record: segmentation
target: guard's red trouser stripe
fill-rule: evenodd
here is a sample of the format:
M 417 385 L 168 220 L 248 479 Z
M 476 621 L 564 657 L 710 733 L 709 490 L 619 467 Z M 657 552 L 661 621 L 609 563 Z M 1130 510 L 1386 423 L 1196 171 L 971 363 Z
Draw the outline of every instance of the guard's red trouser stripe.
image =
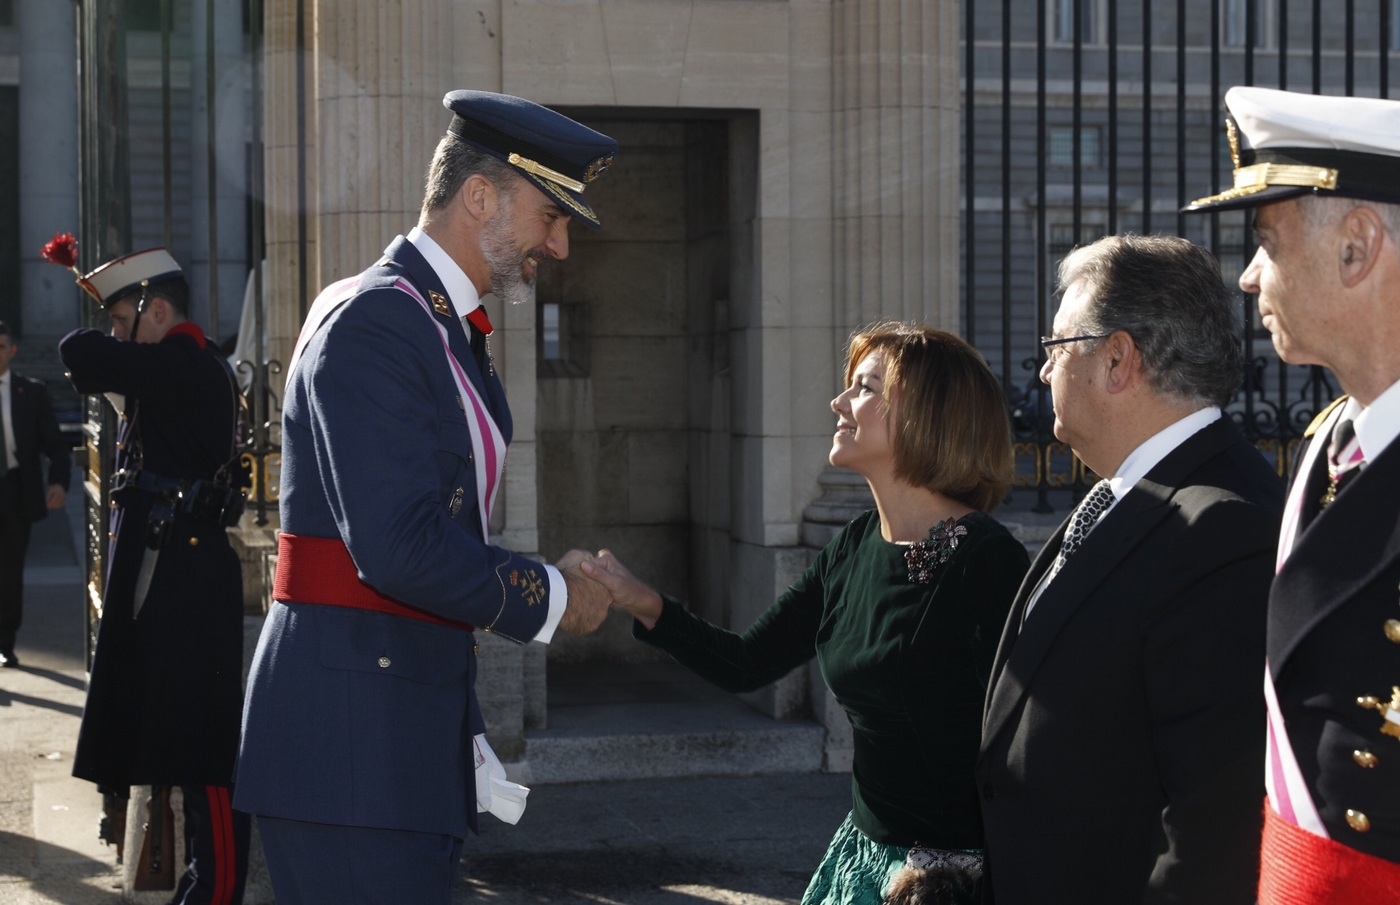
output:
M 230 905 L 233 895 L 236 873 L 234 833 L 228 787 L 211 785 L 205 787 L 209 806 L 211 839 L 213 844 L 214 877 L 211 905 Z

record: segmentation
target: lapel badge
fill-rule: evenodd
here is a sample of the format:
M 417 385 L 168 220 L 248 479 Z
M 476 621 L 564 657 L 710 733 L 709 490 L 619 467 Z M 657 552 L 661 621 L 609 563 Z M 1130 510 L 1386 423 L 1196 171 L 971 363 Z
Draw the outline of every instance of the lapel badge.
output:
M 464 489 L 459 486 L 454 491 L 449 502 L 448 506 L 450 517 L 455 518 L 461 510 L 464 497 Z
M 429 295 L 434 311 L 440 315 L 451 317 L 452 313 L 447 298 L 442 294 L 435 291 L 429 290 Z

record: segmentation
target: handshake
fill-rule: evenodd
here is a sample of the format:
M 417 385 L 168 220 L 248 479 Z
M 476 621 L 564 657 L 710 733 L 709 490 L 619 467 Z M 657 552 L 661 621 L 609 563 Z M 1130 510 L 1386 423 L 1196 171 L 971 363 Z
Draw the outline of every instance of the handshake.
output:
M 600 550 L 596 555 L 576 549 L 568 552 L 555 564 L 565 579 L 568 596 L 566 609 L 559 623 L 560 630 L 575 635 L 588 634 L 596 630 L 606 617 L 611 606 L 631 614 L 649 630 L 662 612 L 662 599 L 658 592 L 637 578 L 608 550 Z

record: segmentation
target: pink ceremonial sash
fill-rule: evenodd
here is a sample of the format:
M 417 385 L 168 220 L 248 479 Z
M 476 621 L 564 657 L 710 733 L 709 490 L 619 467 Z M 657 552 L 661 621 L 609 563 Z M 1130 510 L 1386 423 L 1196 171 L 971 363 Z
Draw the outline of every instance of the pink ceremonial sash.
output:
M 438 331 L 447 363 L 463 403 L 464 415 L 472 440 L 478 506 L 483 540 L 489 540 L 489 518 L 498 490 L 507 447 L 504 439 L 480 395 L 465 374 L 451 349 L 447 329 L 434 317 L 432 307 L 407 280 L 400 278 L 393 285 L 418 303 Z M 321 292 L 311 306 L 298 338 L 287 373 L 289 382 L 307 343 L 328 316 L 358 291 L 361 278 L 357 276 L 335 282 Z
M 1265 777 L 1269 806 L 1283 820 L 1324 839 L 1329 838 L 1290 745 L 1283 714 L 1278 702 L 1270 665 L 1266 663 L 1264 686 L 1267 714 Z M 1332 429 L 1345 407 L 1339 406 L 1317 429 L 1297 469 L 1285 507 L 1276 560 L 1276 571 L 1282 569 L 1298 538 L 1309 476 L 1328 446 L 1324 439 L 1331 436 Z

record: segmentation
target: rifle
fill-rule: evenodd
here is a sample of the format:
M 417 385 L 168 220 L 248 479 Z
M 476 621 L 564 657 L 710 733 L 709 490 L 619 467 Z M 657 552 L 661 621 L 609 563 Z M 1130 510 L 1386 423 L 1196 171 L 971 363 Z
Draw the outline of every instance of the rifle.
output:
M 148 803 L 148 820 L 144 827 L 144 833 L 134 880 L 134 889 L 138 891 L 153 890 L 169 890 L 175 888 L 174 865 L 174 817 L 170 802 L 170 787 L 152 787 Z

